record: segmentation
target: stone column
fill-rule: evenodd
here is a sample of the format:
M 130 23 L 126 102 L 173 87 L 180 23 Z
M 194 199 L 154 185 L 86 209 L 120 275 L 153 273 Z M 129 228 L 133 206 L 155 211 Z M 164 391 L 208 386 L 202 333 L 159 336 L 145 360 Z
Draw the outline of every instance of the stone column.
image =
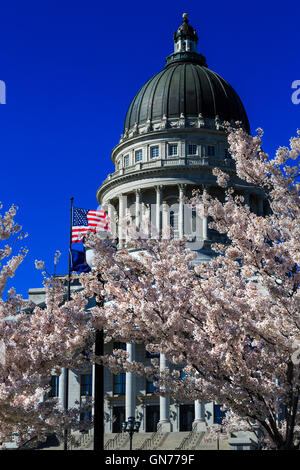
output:
M 207 216 L 204 216 L 202 220 L 202 224 L 203 224 L 202 230 L 203 240 L 208 240 L 208 220 Z M 205 185 L 204 187 L 203 185 L 203 194 L 209 192 L 209 187 Z
M 130 416 L 135 417 L 136 395 L 135 379 L 135 375 L 131 372 L 126 372 L 126 378 L 125 401 L 125 408 L 126 422 Z M 126 349 L 129 354 L 128 361 L 133 362 L 135 358 L 135 345 L 132 343 L 127 343 Z
M 195 414 L 195 418 L 193 424 L 193 428 L 196 428 L 197 433 L 198 432 L 202 432 L 206 430 L 205 419 L 205 413 L 204 404 L 202 404 L 199 400 L 195 400 L 194 404 Z
M 122 247 L 126 238 L 126 222 L 125 218 L 126 212 L 126 198 L 123 194 L 119 194 L 119 209 L 118 220 L 119 224 L 118 229 L 119 247 Z
M 65 401 L 66 397 L 65 393 L 67 377 L 68 370 L 65 368 L 63 368 L 62 371 L 61 375 L 59 377 L 59 400 L 60 404 L 64 409 L 65 405 Z
M 127 207 L 125 210 L 125 214 L 126 214 L 125 218 L 126 222 L 126 228 L 127 226 L 128 222 L 130 227 L 132 220 L 131 213 L 129 208 Z M 130 240 L 130 234 L 129 230 L 126 229 L 126 245 Z
M 170 221 L 169 213 L 169 209 L 168 205 L 166 201 L 163 201 L 162 206 L 162 238 L 165 239 L 169 239 L 170 237 L 169 229 Z
M 141 220 L 141 190 L 137 188 L 136 193 L 135 211 L 136 222 L 136 226 L 138 230 L 140 228 Z
M 107 201 L 107 210 L 108 216 L 110 220 L 110 224 L 111 230 L 110 228 L 111 233 L 114 238 L 117 236 L 116 230 L 115 217 L 115 211 L 114 207 L 111 203 L 111 201 Z
M 151 217 L 150 210 L 150 204 L 146 203 L 143 202 L 141 205 L 141 210 L 142 216 L 141 214 L 142 225 L 143 237 L 149 238 L 150 236 Z
M 156 186 L 156 209 L 155 213 L 156 227 L 158 238 L 160 238 L 160 233 L 162 228 L 161 225 L 161 208 L 162 190 L 162 186 L 160 185 L 158 186 Z
M 169 395 L 165 396 L 160 396 L 160 419 L 158 424 L 161 426 L 160 428 L 162 432 L 171 432 L 170 413 L 170 399 Z M 167 368 L 167 360 L 165 355 L 164 354 L 160 354 L 160 370 Z
M 182 199 L 183 198 L 185 193 L 185 189 L 186 185 L 180 184 L 179 187 L 179 204 L 178 221 L 178 225 L 179 239 L 182 239 L 184 236 L 184 203 Z

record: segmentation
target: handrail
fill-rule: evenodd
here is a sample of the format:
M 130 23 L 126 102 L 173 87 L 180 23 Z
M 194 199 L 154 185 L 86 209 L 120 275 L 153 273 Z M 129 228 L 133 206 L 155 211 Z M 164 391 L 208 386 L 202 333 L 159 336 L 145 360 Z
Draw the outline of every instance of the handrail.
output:
M 197 425 L 193 425 L 192 428 L 192 429 L 187 436 L 183 439 L 181 443 L 175 450 L 187 450 L 187 448 L 186 446 L 194 436 L 196 433 Z
M 152 434 L 148 439 L 146 439 L 142 445 L 138 450 L 148 450 L 152 449 L 152 445 L 153 445 L 155 440 L 157 436 L 162 434 L 161 431 L 161 424 L 158 424 L 157 426 L 157 430 L 154 432 Z
M 124 433 L 117 433 L 117 435 L 113 438 L 109 439 L 104 446 L 104 450 L 108 450 L 110 449 L 114 450 L 115 448 L 115 446 L 119 445 L 122 437 L 124 437 Z M 126 435 L 125 438 L 127 437 Z M 124 440 L 125 442 L 125 439 Z

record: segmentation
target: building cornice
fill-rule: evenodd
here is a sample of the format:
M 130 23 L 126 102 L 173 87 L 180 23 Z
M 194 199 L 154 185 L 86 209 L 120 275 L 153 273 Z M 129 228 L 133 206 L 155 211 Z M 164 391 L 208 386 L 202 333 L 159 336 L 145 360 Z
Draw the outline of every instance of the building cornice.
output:
M 187 165 L 182 165 L 148 168 L 143 170 L 137 169 L 121 175 L 113 177 L 109 180 L 105 180 L 103 184 L 99 188 L 96 195 L 99 204 L 102 204 L 103 200 L 108 193 L 116 188 L 120 188 L 120 195 L 123 192 L 132 192 L 133 190 L 124 191 L 122 187 L 128 183 L 136 183 L 139 188 L 143 189 L 143 180 L 145 183 L 144 188 L 152 187 L 148 180 L 155 180 L 160 179 L 159 184 L 166 185 L 173 185 L 178 184 L 180 178 L 182 178 L 186 184 L 195 185 L 204 184 L 217 185 L 216 178 L 212 173 L 212 169 L 218 166 L 225 170 L 231 177 L 231 184 L 237 189 L 250 190 L 256 193 L 255 187 L 239 179 L 236 175 L 234 167 L 223 165 L 217 165 L 215 161 L 211 161 L 211 164 L 193 166 Z M 154 181 L 152 185 L 157 185 L 158 181 Z M 231 164 L 234 161 L 230 160 Z

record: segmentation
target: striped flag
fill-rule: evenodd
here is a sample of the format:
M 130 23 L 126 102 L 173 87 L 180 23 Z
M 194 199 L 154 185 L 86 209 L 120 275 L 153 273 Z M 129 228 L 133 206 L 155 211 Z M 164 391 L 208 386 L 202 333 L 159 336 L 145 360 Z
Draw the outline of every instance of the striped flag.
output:
M 80 242 L 88 232 L 106 231 L 110 230 L 110 223 L 109 218 L 105 211 L 100 210 L 93 210 L 77 208 L 73 208 L 72 229 L 72 243 Z

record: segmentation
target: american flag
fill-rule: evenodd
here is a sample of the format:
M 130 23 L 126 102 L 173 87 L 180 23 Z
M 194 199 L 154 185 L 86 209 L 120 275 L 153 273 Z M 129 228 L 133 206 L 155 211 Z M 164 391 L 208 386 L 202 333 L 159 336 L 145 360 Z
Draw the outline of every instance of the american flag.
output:
M 93 210 L 77 208 L 73 208 L 72 229 L 72 243 L 80 242 L 88 232 L 106 231 L 110 230 L 110 223 L 109 218 L 105 211 L 100 210 Z

